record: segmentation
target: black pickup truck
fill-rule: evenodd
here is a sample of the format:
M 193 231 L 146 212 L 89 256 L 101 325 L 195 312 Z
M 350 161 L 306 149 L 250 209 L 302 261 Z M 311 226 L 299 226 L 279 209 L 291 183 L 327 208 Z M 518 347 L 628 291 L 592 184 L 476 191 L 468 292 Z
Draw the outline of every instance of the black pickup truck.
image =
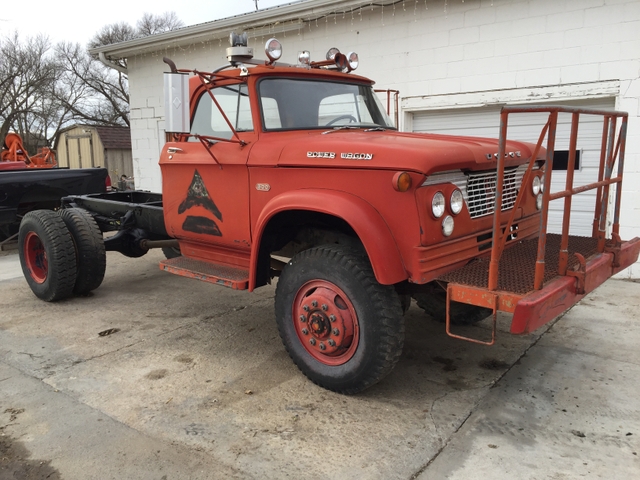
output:
M 78 169 L 58 168 L 35 169 L 31 168 L 17 169 L 11 168 L 3 169 L 0 164 L 0 242 L 17 233 L 22 216 L 27 212 L 37 209 L 53 209 L 60 206 L 60 198 L 69 195 L 80 195 L 106 192 L 109 183 L 107 169 L 103 168 Z

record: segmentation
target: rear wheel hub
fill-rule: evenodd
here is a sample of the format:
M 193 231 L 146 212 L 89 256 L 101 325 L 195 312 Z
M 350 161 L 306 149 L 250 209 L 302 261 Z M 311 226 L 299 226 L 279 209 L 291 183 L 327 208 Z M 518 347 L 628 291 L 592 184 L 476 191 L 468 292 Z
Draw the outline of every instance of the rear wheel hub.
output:
M 48 270 L 48 262 L 45 248 L 41 240 L 35 232 L 29 232 L 24 241 L 25 262 L 34 281 L 38 283 L 44 283 L 47 278 Z

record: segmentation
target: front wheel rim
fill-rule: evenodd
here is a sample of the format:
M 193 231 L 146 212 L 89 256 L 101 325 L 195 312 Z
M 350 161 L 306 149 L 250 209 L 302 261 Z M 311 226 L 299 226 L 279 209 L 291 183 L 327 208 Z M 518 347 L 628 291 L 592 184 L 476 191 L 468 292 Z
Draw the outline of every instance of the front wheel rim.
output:
M 342 365 L 351 359 L 357 350 L 359 341 L 359 325 L 355 309 L 348 297 L 341 289 L 331 282 L 323 280 L 314 280 L 304 284 L 298 291 L 293 302 L 292 320 L 298 337 L 302 345 L 309 354 L 324 365 L 335 366 Z
M 48 273 L 48 261 L 45 247 L 38 235 L 34 232 L 29 232 L 24 241 L 25 262 L 32 278 L 35 282 L 41 284 L 46 281 Z

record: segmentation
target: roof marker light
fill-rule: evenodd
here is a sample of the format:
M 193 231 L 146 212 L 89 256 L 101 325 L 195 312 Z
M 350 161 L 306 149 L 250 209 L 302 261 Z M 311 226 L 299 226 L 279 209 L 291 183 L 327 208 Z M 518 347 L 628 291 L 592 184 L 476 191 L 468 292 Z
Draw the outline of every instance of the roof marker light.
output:
M 348 66 L 349 71 L 356 70 L 359 64 L 359 61 L 357 53 L 353 52 L 350 52 L 347 54 Z
M 281 43 L 275 38 L 270 38 L 265 45 L 265 55 L 269 58 L 270 62 L 268 63 L 272 63 L 276 61 L 281 58 L 283 52 Z
M 298 61 L 300 65 L 308 67 L 310 66 L 310 52 L 308 51 L 302 51 L 298 53 Z
M 340 53 L 338 48 L 333 47 L 329 49 L 326 55 L 326 60 L 334 60 L 336 54 L 339 53 Z

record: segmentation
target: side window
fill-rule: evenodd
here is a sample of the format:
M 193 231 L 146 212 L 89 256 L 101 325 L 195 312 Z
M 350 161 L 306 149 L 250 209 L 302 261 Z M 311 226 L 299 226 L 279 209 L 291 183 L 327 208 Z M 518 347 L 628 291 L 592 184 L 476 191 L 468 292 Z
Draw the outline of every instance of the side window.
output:
M 357 95 L 357 104 L 359 113 L 361 116 L 360 121 L 363 123 L 376 123 L 373 118 L 370 110 L 367 106 L 364 96 L 360 95 Z
M 280 114 L 277 102 L 274 98 L 268 97 L 261 97 L 262 112 L 264 119 L 264 125 L 266 129 L 275 129 L 282 128 L 282 122 L 281 124 Z
M 213 88 L 211 92 L 230 122 L 237 131 L 251 131 L 253 128 L 247 86 L 243 84 Z M 209 92 L 204 92 L 199 99 L 195 114 L 192 121 L 190 133 L 227 139 L 232 138 L 232 132 L 220 111 L 211 98 Z M 190 137 L 189 141 L 197 141 L 197 139 Z

